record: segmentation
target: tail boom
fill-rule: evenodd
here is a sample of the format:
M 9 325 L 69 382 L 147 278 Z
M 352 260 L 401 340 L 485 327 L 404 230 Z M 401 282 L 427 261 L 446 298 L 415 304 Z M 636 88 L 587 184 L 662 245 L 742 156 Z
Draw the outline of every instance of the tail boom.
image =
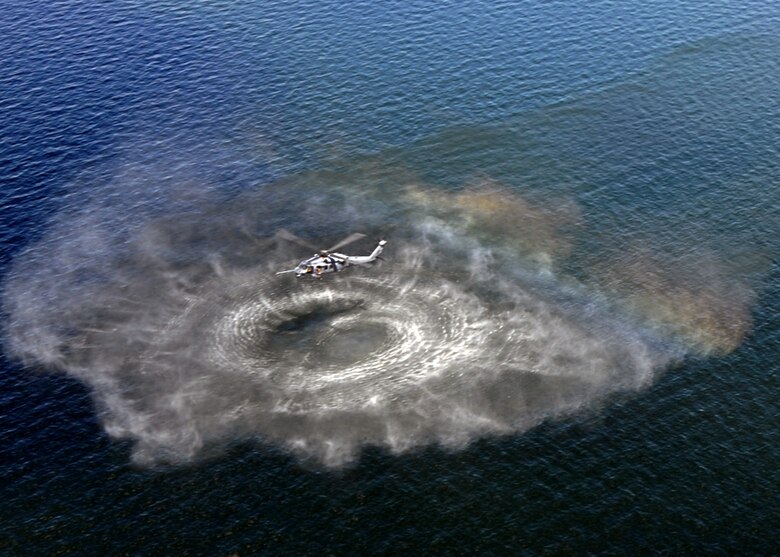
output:
M 348 256 L 346 259 L 347 262 L 351 264 L 365 264 L 370 263 L 374 261 L 380 256 L 383 251 L 385 244 L 387 243 L 386 240 L 380 240 L 378 244 L 371 254 L 367 256 Z

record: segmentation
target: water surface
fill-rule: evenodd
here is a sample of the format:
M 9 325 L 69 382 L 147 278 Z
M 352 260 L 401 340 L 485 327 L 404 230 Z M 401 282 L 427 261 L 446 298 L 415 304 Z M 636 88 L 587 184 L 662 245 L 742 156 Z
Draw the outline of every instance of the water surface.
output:
M 778 13 L 767 3 L 614 3 L 374 4 L 236 2 L 184 7 L 176 3 L 34 3 L 8 7 L 2 25 L 2 230 L 4 369 L 2 382 L 4 475 L 2 547 L 11 554 L 195 554 L 626 553 L 769 554 L 777 551 L 779 291 L 778 255 Z M 357 230 L 369 235 L 344 250 L 369 253 L 378 237 L 389 239 L 385 262 L 313 282 L 273 275 L 310 254 L 277 232 L 283 228 L 324 247 Z

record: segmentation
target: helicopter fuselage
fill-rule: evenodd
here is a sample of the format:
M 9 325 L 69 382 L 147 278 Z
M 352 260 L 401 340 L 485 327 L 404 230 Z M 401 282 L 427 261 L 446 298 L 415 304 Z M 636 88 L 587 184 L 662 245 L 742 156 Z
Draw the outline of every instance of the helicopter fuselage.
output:
M 348 266 L 346 255 L 339 253 L 325 253 L 321 254 L 317 254 L 303 261 L 296 266 L 295 271 L 296 277 L 301 277 L 309 274 L 317 278 L 326 273 L 337 272 Z
M 367 264 L 376 260 L 382 252 L 386 241 L 382 239 L 371 254 L 367 256 L 349 256 L 342 253 L 322 251 L 307 259 L 301 262 L 295 267 L 294 271 L 297 278 L 309 275 L 315 278 L 321 278 L 322 275 L 340 271 L 349 266 Z

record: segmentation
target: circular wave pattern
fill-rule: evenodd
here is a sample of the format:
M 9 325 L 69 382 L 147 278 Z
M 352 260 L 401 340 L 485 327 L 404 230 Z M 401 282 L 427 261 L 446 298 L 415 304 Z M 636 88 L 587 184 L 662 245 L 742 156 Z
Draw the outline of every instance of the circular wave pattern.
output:
M 421 220 L 390 241 L 390 262 L 370 269 L 354 268 L 317 280 L 274 275 L 274 271 L 289 265 L 290 246 L 250 241 L 241 228 L 220 230 L 204 240 L 201 230 L 214 229 L 207 213 L 202 220 L 167 220 L 145 226 L 127 253 L 108 251 L 104 256 L 83 248 L 84 236 L 68 239 L 54 234 L 37 247 L 37 257 L 23 258 L 5 291 L 6 310 L 13 316 L 8 334 L 11 351 L 21 358 L 66 371 L 91 385 L 105 428 L 111 436 L 134 440 L 133 459 L 142 464 L 187 462 L 235 440 L 260 439 L 327 466 L 340 466 L 355 460 L 364 445 L 381 446 L 396 454 L 428 443 L 460 448 L 479 436 L 523 431 L 548 418 L 573 412 L 615 391 L 639 388 L 680 352 L 674 345 L 617 313 L 585 289 L 567 286 L 549 271 L 532 271 L 514 258 L 500 254 L 504 241 L 491 248 L 489 241 L 440 220 Z M 39 254 L 48 252 L 74 259 L 72 278 Z
M 587 327 L 572 314 L 562 311 L 519 282 L 476 280 L 435 271 L 437 253 L 409 244 L 395 264 L 371 270 L 355 269 L 319 281 L 291 279 L 255 272 L 228 273 L 204 285 L 183 311 L 161 298 L 160 307 L 172 308 L 167 325 L 149 340 L 138 375 L 147 382 L 140 399 L 128 407 L 128 398 L 120 398 L 123 409 L 109 408 L 114 434 L 139 439 L 135 455 L 139 462 L 190 459 L 208 446 L 230 438 L 255 436 L 279 442 L 302 456 L 312 457 L 329 466 L 339 466 L 356 458 L 362 444 L 376 444 L 397 452 L 431 442 L 458 448 L 479 435 L 523 430 L 550 416 L 570 412 L 614 389 L 635 388 L 645 383 L 669 354 L 654 350 L 640 331 L 623 329 L 604 315 L 592 317 Z M 136 374 L 120 379 L 138 390 Z M 128 330 L 138 329 L 140 324 L 126 324 Z M 167 372 L 169 382 L 159 380 Z
M 209 354 L 215 364 L 268 381 L 281 390 L 288 399 L 284 404 L 286 411 L 304 413 L 311 411 L 348 410 L 375 407 L 395 398 L 399 392 L 418 387 L 428 379 L 446 374 L 456 367 L 472 365 L 484 355 L 484 345 L 496 325 L 484 316 L 485 311 L 474 296 L 470 296 L 449 283 L 422 285 L 415 280 L 403 281 L 398 277 L 388 279 L 358 276 L 319 284 L 301 284 L 290 294 L 288 280 L 275 283 L 277 293 L 271 288 L 258 289 L 256 284 L 250 286 L 251 292 L 235 301 L 232 307 L 211 306 L 215 333 Z

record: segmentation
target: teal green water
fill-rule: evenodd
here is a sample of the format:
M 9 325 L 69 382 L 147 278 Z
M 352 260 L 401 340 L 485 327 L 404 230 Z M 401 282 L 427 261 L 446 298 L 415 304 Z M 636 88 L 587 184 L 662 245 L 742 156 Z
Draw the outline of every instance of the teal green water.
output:
M 3 363 L 0 396 L 3 495 L 0 549 L 9 555 L 698 554 L 775 555 L 780 532 L 778 430 L 780 171 L 780 46 L 777 9 L 766 3 L 459 3 L 223 3 L 185 7 L 176 3 L 40 4 L 7 7 L 0 41 L 5 51 L 0 89 L 5 139 L 0 148 Z M 343 249 L 350 254 L 369 253 L 377 236 L 389 240 L 383 263 L 312 281 L 276 274 L 311 254 L 277 233 L 283 228 L 324 247 L 357 230 L 370 236 Z

